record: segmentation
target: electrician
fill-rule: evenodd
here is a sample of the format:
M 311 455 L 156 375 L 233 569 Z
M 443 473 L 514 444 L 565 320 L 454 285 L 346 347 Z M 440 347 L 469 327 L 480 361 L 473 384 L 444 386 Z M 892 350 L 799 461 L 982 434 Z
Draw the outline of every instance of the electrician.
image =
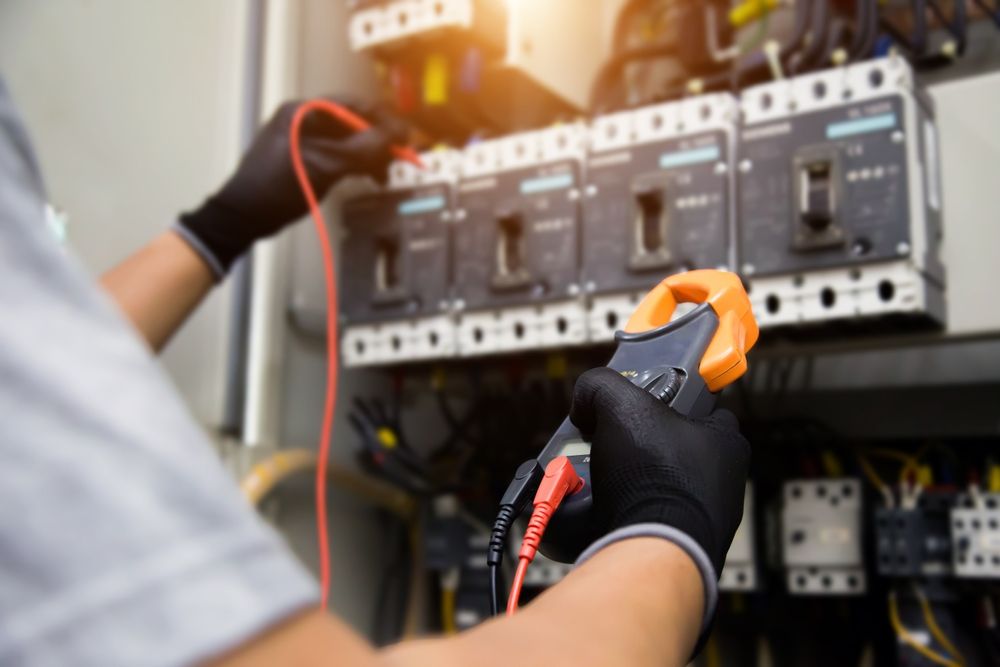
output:
M 317 585 L 273 531 L 250 509 L 152 356 L 250 245 L 302 217 L 306 209 L 289 165 L 288 133 L 293 104 L 282 108 L 260 132 L 229 181 L 203 204 L 103 278 L 104 292 L 92 285 L 83 269 L 51 240 L 43 223 L 44 190 L 29 140 L 0 81 L 0 461 L 0 663 L 7 665 L 146 666 L 204 664 L 224 666 L 291 665 L 682 665 L 691 655 L 713 616 L 718 575 L 740 518 L 750 449 L 731 414 L 719 411 L 707 420 L 687 420 L 608 369 L 589 370 L 577 382 L 570 416 L 592 441 L 594 498 L 604 536 L 569 576 L 511 617 L 496 619 L 455 637 L 422 639 L 376 651 L 341 619 L 320 609 Z M 373 122 L 373 130 L 352 135 L 318 117 L 307 123 L 303 146 L 306 163 L 320 196 L 347 174 L 385 175 L 389 143 L 400 138 L 394 122 L 373 110 L 354 105 Z

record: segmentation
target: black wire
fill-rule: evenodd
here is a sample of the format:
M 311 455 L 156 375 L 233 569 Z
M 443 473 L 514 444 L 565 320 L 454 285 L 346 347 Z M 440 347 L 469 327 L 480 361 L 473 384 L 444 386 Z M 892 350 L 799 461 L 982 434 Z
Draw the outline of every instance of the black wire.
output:
M 870 54 L 874 46 L 878 31 L 878 12 L 875 0 L 856 0 L 855 17 L 855 27 L 849 51 L 851 60 L 855 61 L 867 58 Z
M 827 0 L 812 0 L 810 10 L 810 25 L 809 30 L 810 38 L 806 44 L 805 49 L 791 56 L 786 67 L 790 73 L 795 74 L 807 68 L 820 65 L 826 42 L 825 36 L 829 15 L 829 6 Z
M 502 592 L 505 588 L 502 578 L 502 574 L 500 564 L 490 564 L 489 569 L 490 601 L 490 612 L 492 616 L 498 616 L 500 612 L 499 600 L 503 598 Z

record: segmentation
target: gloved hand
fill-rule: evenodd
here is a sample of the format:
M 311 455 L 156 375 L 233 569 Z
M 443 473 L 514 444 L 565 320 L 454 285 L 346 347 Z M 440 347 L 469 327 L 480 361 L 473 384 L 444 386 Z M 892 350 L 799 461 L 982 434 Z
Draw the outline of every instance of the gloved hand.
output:
M 206 261 L 220 280 L 235 261 L 257 240 L 272 235 L 307 213 L 307 203 L 297 183 L 289 152 L 291 121 L 300 102 L 288 102 L 281 107 L 258 133 L 231 178 L 197 210 L 182 215 L 176 229 Z M 317 197 L 321 199 L 337 181 L 348 174 L 369 175 L 383 182 L 391 160 L 390 145 L 405 140 L 405 126 L 379 108 L 329 97 L 334 101 L 365 117 L 372 125 L 371 129 L 357 133 L 321 111 L 311 112 L 303 122 L 300 137 L 301 155 Z
M 606 366 L 585 372 L 576 383 L 570 418 L 592 444 L 591 461 L 594 507 L 601 531 L 610 532 L 630 525 L 654 523 L 672 527 L 691 537 L 711 560 L 717 578 L 741 518 L 750 454 L 749 444 L 742 436 L 733 413 L 719 409 L 706 419 L 688 419 Z

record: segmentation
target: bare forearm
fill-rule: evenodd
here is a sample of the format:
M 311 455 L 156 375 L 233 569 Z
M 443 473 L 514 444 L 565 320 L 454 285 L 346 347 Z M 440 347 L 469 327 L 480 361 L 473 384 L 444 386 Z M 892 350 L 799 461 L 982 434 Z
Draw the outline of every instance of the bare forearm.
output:
M 418 664 L 504 666 L 514 664 L 561 665 L 683 665 L 690 656 L 700 628 L 703 610 L 703 587 L 698 569 L 684 552 L 667 541 L 653 538 L 632 539 L 609 547 L 511 618 L 496 619 L 458 637 L 400 644 L 382 655 L 394 667 Z
M 202 259 L 182 238 L 167 231 L 101 277 L 102 284 L 153 350 L 158 351 L 162 349 L 174 333 L 209 292 L 214 284 L 212 273 Z

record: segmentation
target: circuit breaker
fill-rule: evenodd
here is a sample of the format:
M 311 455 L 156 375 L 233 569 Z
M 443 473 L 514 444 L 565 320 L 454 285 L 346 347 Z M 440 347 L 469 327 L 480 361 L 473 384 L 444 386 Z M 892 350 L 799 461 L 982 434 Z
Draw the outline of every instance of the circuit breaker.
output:
M 1000 494 L 992 493 L 963 498 L 951 511 L 951 528 L 955 576 L 965 578 L 985 578 L 1000 579 Z
M 454 355 L 455 327 L 450 314 L 450 219 L 458 162 L 456 153 L 443 151 L 423 155 L 426 168 L 422 170 L 403 162 L 391 164 L 389 185 L 383 190 L 348 200 L 341 209 L 344 232 L 340 247 L 341 278 L 340 287 L 340 315 L 345 327 L 341 345 L 345 364 L 351 366 L 408 361 Z
M 921 495 L 919 505 L 911 509 L 896 508 L 879 508 L 875 513 L 875 533 L 877 570 L 880 575 L 894 577 L 938 577 L 951 575 L 952 569 L 952 546 L 949 525 L 949 516 L 954 500 L 954 494 L 925 492 Z
M 860 480 L 852 478 L 788 480 L 783 486 L 782 532 L 782 551 L 789 592 L 795 594 L 818 595 L 855 595 L 865 593 L 866 581 L 862 550 L 862 497 Z
M 585 137 L 584 126 L 573 124 L 478 143 L 464 150 L 454 226 L 454 265 L 455 306 L 459 313 L 458 336 L 459 355 L 466 356 L 514 350 L 543 348 L 584 342 L 586 335 L 583 305 L 579 283 L 579 201 Z
M 590 338 L 610 340 L 626 321 L 641 296 L 667 275 L 696 268 L 731 268 L 732 159 L 738 116 L 737 100 L 729 94 L 713 94 L 601 116 L 591 123 L 582 224 L 582 280 L 585 291 L 593 295 L 589 322 Z
M 745 492 L 744 500 L 743 517 L 727 554 L 725 563 L 719 579 L 719 590 L 729 592 L 757 590 L 757 580 L 754 508 L 752 484 L 748 483 Z
M 743 125 L 740 137 L 738 171 L 738 250 L 740 270 L 749 281 L 755 314 L 761 327 L 892 314 L 907 315 L 932 322 L 944 323 L 944 272 L 939 257 L 941 238 L 941 202 L 937 137 L 930 100 L 917 85 L 911 67 L 902 59 L 894 56 L 751 87 L 741 94 Z

